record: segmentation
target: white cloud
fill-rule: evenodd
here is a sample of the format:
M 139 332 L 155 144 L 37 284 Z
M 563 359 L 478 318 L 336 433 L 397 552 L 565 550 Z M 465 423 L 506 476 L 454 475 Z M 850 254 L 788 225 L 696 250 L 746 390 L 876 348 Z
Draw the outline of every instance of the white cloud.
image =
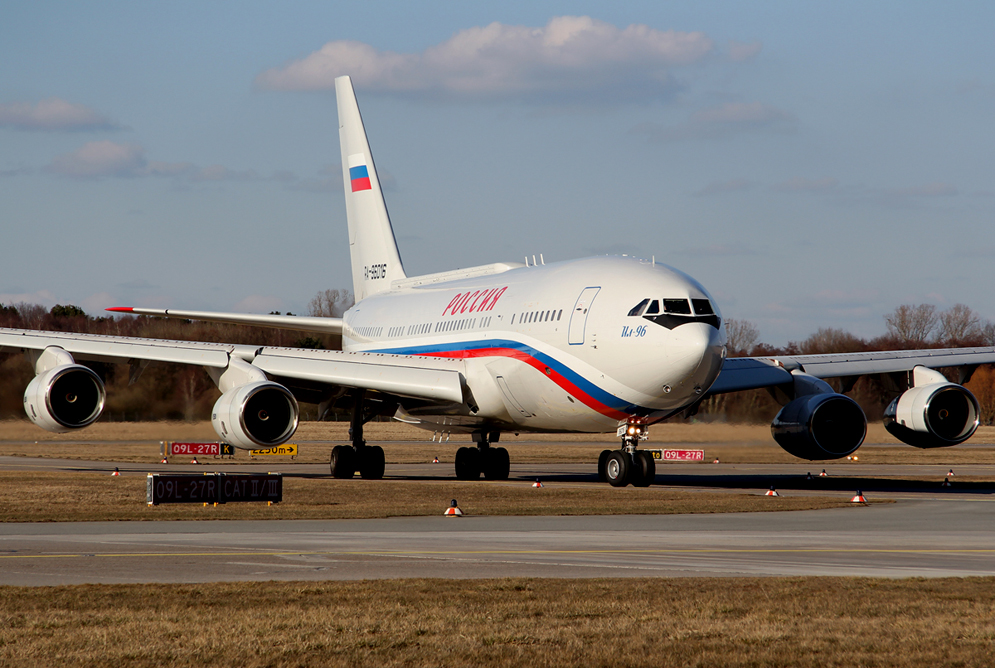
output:
M 780 192 L 816 192 L 830 190 L 836 188 L 839 183 L 837 179 L 830 177 L 825 177 L 818 179 L 809 179 L 802 177 L 795 177 L 781 183 L 771 186 L 771 189 Z
M 729 56 L 731 60 L 738 62 L 746 61 L 755 57 L 760 53 L 763 47 L 762 42 L 743 43 L 732 40 L 729 44 Z
M 0 105 L 0 127 L 6 126 L 22 130 L 49 131 L 59 131 L 115 129 L 119 126 L 108 118 L 83 105 L 71 103 L 56 97 L 52 97 L 41 101 L 33 105 L 25 102 L 17 102 Z
M 95 178 L 107 176 L 142 176 L 147 165 L 144 148 L 136 144 L 121 144 L 109 141 L 88 142 L 74 152 L 57 156 L 46 169 L 52 173 L 79 178 Z
M 782 131 L 792 129 L 795 119 L 791 114 L 759 102 L 744 103 L 740 102 L 731 102 L 715 107 L 702 109 L 693 113 L 686 122 L 675 126 L 663 126 L 652 123 L 645 123 L 635 127 L 632 132 L 648 135 L 652 138 L 664 141 L 671 141 L 689 139 L 716 139 L 746 132 L 769 131 Z
M 611 91 L 633 97 L 653 98 L 675 87 L 668 69 L 697 62 L 713 51 L 713 41 L 701 32 L 659 31 L 638 23 L 622 28 L 588 17 L 554 17 L 542 28 L 496 23 L 462 30 L 446 41 L 417 53 L 386 52 L 356 41 L 333 41 L 303 58 L 258 74 L 256 85 L 271 90 L 332 90 L 335 77 L 348 74 L 363 90 L 383 93 L 474 98 L 509 97 L 553 98 L 586 93 Z

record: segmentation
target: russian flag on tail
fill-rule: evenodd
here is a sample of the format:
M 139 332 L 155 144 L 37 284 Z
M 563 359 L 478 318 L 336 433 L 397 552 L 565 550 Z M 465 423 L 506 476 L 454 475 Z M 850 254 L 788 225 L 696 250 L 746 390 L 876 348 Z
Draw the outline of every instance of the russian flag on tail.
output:
M 368 170 L 363 154 L 356 154 L 349 156 L 349 173 L 352 193 L 365 190 L 371 190 L 372 188 Z

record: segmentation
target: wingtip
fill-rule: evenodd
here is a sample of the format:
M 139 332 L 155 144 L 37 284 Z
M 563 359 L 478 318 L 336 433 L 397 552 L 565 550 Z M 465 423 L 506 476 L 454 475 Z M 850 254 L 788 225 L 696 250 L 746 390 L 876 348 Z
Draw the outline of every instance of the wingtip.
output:
M 109 307 L 104 310 L 112 312 L 129 312 L 129 313 L 134 311 L 134 307 Z

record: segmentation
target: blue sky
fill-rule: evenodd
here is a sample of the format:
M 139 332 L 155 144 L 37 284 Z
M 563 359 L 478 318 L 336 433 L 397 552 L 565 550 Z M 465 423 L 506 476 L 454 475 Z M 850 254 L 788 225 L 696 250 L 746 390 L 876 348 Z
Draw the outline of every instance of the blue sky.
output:
M 78 303 L 91 312 L 114 305 L 300 313 L 318 290 L 350 287 L 334 98 L 329 83 L 335 74 L 352 73 L 407 272 L 412 275 L 543 253 L 547 261 L 604 253 L 650 254 L 698 278 L 715 294 L 725 315 L 754 321 L 764 340 L 779 345 L 831 325 L 868 337 L 884 333 L 883 315 L 902 303 L 965 304 L 995 320 L 995 296 L 989 288 L 995 256 L 995 50 L 990 35 L 995 9 L 990 3 L 812 3 L 672 2 L 474 3 L 31 2 L 7 6 L 0 27 L 0 220 L 5 234 L 0 264 L 0 302 Z

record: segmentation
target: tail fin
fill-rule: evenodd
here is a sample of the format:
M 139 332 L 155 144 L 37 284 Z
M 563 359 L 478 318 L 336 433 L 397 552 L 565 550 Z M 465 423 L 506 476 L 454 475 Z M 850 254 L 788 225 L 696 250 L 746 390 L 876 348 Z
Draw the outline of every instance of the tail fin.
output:
M 357 302 L 366 297 L 389 289 L 391 281 L 406 278 L 401 261 L 350 77 L 344 76 L 335 79 L 341 153 L 343 166 L 346 207 L 355 298 Z

